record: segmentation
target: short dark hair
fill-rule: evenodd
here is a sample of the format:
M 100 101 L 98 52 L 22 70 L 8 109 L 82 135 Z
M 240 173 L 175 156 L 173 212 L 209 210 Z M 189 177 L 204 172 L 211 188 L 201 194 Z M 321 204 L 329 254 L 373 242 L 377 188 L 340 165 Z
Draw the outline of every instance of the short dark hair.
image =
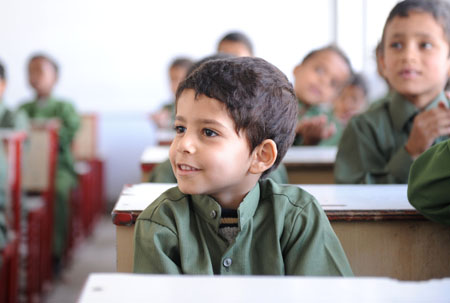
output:
M 222 59 L 235 57 L 235 56 L 230 54 L 224 53 L 216 53 L 209 56 L 203 58 L 195 62 L 190 68 L 187 73 L 187 75 L 186 77 L 190 75 L 193 71 L 199 67 L 204 63 L 213 60 Z
M 381 42 L 382 46 L 380 50 L 383 54 L 384 48 L 383 50 L 385 39 L 385 34 L 387 26 L 395 17 L 408 17 L 410 12 L 423 12 L 428 13 L 434 17 L 434 18 L 442 27 L 448 43 L 450 42 L 450 3 L 444 0 L 405 0 L 396 4 L 391 11 L 388 16 L 383 29 L 382 40 Z
M 367 96 L 368 92 L 368 87 L 365 79 L 363 75 L 359 73 L 355 73 L 352 77 L 348 85 L 361 88 L 362 89 L 365 96 Z
M 55 71 L 56 76 L 60 75 L 59 74 L 59 67 L 55 60 L 48 55 L 41 53 L 37 53 L 33 55 L 32 55 L 29 60 L 28 63 L 29 64 L 33 61 L 38 59 L 45 60 L 50 63 L 53 67 Z
M 194 63 L 190 58 L 184 57 L 175 57 L 177 58 L 173 59 L 171 63 L 169 68 L 174 68 L 179 67 L 184 68 L 187 70 L 189 70 L 193 64 Z
M 347 65 L 349 69 L 351 75 L 353 75 L 353 70 L 350 59 L 348 57 L 343 50 L 342 50 L 337 46 L 333 44 L 331 44 L 321 48 L 315 49 L 311 51 L 303 58 L 302 63 L 303 63 L 310 59 L 321 52 L 330 51 L 335 53 L 342 58 Z
M 204 95 L 224 103 L 231 117 L 234 121 L 237 133 L 241 130 L 245 132 L 251 151 L 266 139 L 271 139 L 276 143 L 278 154 L 273 166 L 262 174 L 262 178 L 266 176 L 277 167 L 294 140 L 298 106 L 292 86 L 285 75 L 277 68 L 261 58 L 247 57 L 233 57 L 224 59 L 212 60 L 205 62 L 191 74 L 179 85 L 176 95 L 176 102 L 185 89 L 191 89 L 195 90 L 195 96 Z
M 221 40 L 219 41 L 218 46 L 223 42 L 227 41 L 234 42 L 238 42 L 244 44 L 252 55 L 253 55 L 253 46 L 250 39 L 244 33 L 236 31 L 232 32 L 230 32 L 223 36 Z
M 0 60 L 0 80 L 6 80 L 6 71 L 4 67 L 4 66 Z

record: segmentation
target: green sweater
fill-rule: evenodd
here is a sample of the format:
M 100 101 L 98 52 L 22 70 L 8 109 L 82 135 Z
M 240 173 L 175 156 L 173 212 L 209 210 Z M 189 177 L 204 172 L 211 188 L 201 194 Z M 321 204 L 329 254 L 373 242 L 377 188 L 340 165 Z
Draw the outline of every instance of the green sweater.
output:
M 324 212 L 313 196 L 297 187 L 279 185 L 269 179 L 258 182 L 247 195 L 238 208 L 238 226 L 240 231 L 231 245 L 218 234 L 221 215 L 221 207 L 215 200 L 206 195 L 188 195 L 181 193 L 177 187 L 168 190 L 139 215 L 135 228 L 134 272 L 139 273 L 249 275 L 298 275 L 321 276 L 352 276 L 352 271 L 345 254 Z
M 408 180 L 409 169 L 413 161 L 405 149 L 405 145 L 409 137 L 415 115 L 419 113 L 419 109 L 398 93 L 392 93 L 368 111 L 351 119 L 344 132 L 340 141 L 336 158 L 334 174 L 337 183 L 370 184 L 406 184 Z M 444 100 L 450 104 L 442 91 L 424 110 L 428 110 L 438 106 L 439 101 Z M 435 143 L 442 141 L 447 137 L 442 137 L 437 139 Z
M 408 198 L 410 202 L 418 211 L 431 220 L 445 224 L 450 226 L 450 139 L 432 147 L 415 160 L 411 167 L 408 185 Z

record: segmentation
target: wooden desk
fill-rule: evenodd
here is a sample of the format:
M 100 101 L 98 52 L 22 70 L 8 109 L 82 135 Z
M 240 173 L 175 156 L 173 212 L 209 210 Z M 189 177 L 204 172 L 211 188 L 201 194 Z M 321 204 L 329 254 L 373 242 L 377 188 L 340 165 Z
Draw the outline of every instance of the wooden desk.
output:
M 360 276 L 385 276 L 405 280 L 421 280 L 450 276 L 450 228 L 427 220 L 413 209 L 406 199 L 406 185 L 305 185 L 301 187 L 314 195 L 323 207 L 347 255 L 355 275 Z M 132 272 L 133 263 L 133 242 L 134 224 L 139 213 L 164 191 L 175 184 L 168 184 L 142 183 L 125 188 L 112 212 L 113 221 L 116 226 L 117 256 L 117 271 L 122 272 Z
M 285 277 L 263 276 L 181 276 L 159 275 L 127 274 L 108 273 L 106 274 L 90 274 L 80 296 L 79 303 L 91 303 L 103 302 L 116 303 L 131 302 L 135 303 L 144 302 L 195 302 L 200 303 L 213 301 L 217 303 L 240 302 L 281 302 L 285 303 L 312 302 L 432 302 L 448 302 L 450 297 L 450 279 L 434 280 L 423 282 L 402 282 L 386 278 L 342 278 L 320 277 Z
M 282 162 L 284 163 L 287 169 L 290 183 L 293 184 L 334 184 L 334 179 L 333 170 L 337 151 L 337 147 L 291 147 L 286 154 Z M 150 146 L 144 150 L 140 159 L 141 167 L 141 182 L 148 182 L 150 173 L 154 166 L 166 160 L 169 154 L 169 146 Z

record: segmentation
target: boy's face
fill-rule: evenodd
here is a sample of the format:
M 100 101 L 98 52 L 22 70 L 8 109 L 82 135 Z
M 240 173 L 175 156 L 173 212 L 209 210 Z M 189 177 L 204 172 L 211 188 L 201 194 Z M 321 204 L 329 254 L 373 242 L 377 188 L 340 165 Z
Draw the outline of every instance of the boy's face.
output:
M 252 157 L 247 139 L 243 132 L 236 133 L 235 124 L 226 109 L 225 104 L 217 100 L 201 95 L 195 100 L 195 91 L 190 89 L 184 91 L 178 99 L 175 123 L 176 135 L 171 145 L 169 155 L 173 171 L 177 179 L 180 190 L 187 194 L 206 194 L 211 196 L 220 203 L 233 197 L 243 197 L 256 183 L 259 177 L 248 173 Z
M 1 78 L 0 79 L 0 100 L 1 102 L 4 94 L 4 92 L 6 88 L 6 80 L 5 80 Z
M 53 65 L 48 61 L 44 59 L 39 58 L 31 61 L 28 68 L 29 74 L 29 82 L 39 97 L 46 97 L 50 95 L 53 88 L 56 82 L 57 78 L 56 72 Z
M 187 73 L 187 69 L 181 66 L 174 66 L 169 69 L 170 87 L 173 94 L 174 96 L 179 85 L 185 78 Z
M 450 70 L 449 47 L 443 28 L 434 18 L 431 14 L 420 12 L 410 12 L 408 17 L 394 17 L 386 27 L 385 31 L 384 46 L 383 45 L 384 52 L 381 58 L 383 72 L 389 83 L 396 91 L 405 96 L 418 107 L 423 107 L 430 101 L 437 96 L 444 87 Z
M 317 53 L 299 65 L 294 70 L 295 82 L 294 87 L 297 98 L 306 103 L 311 105 L 315 105 L 332 102 L 338 95 L 343 85 L 347 82 L 350 75 L 350 70 L 348 65 L 344 59 L 334 51 L 326 50 Z
M 342 121 L 346 122 L 353 116 L 362 112 L 366 105 L 366 99 L 364 91 L 361 87 L 352 85 L 348 85 L 343 89 L 341 94 L 336 100 L 334 104 L 334 112 L 337 117 Z
M 219 44 L 218 48 L 218 52 L 233 55 L 239 57 L 243 57 L 247 56 L 248 57 L 252 56 L 252 55 L 247 47 L 244 43 L 232 41 L 224 41 Z

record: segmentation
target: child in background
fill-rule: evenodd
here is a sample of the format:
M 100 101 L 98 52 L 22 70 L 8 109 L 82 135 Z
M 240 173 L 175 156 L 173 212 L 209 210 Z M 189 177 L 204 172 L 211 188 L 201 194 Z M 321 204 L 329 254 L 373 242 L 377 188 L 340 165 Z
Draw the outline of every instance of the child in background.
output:
M 169 70 L 170 90 L 174 97 L 176 90 L 180 82 L 183 81 L 187 74 L 187 72 L 191 67 L 193 63 L 189 58 L 179 57 L 174 59 L 170 65 Z M 154 121 L 158 128 L 167 129 L 171 128 L 173 124 L 174 112 L 174 101 L 172 100 L 164 105 L 162 109 L 157 112 L 152 114 L 150 118 Z
M 333 122 L 331 106 L 333 101 L 337 98 L 342 89 L 348 82 L 352 74 L 352 68 L 349 60 L 341 50 L 334 46 L 329 46 L 311 51 L 303 60 L 301 64 L 297 65 L 294 70 L 294 88 L 299 104 L 298 124 L 296 131 L 297 135 L 293 145 L 322 145 L 322 140 L 328 139 L 336 134 L 336 126 Z
M 216 50 L 220 53 L 224 53 L 232 55 L 239 57 L 244 56 L 253 56 L 253 47 L 251 42 L 249 38 L 244 34 L 240 32 L 230 32 L 225 35 L 219 42 Z
M 28 119 L 26 115 L 23 111 L 19 111 L 15 112 L 7 108 L 4 102 L 3 98 L 7 83 L 6 73 L 4 65 L 0 61 L 0 128 L 13 128 L 19 130 L 28 130 Z
M 52 92 L 58 78 L 58 67 L 55 61 L 43 54 L 38 54 L 31 57 L 28 64 L 28 70 L 29 82 L 35 93 L 34 99 L 20 106 L 20 109 L 24 111 L 30 119 L 43 121 L 51 119 L 58 119 L 60 123 L 58 155 L 55 184 L 54 226 L 53 241 L 53 263 L 55 274 L 58 275 L 62 267 L 62 258 L 67 244 L 68 230 L 68 226 L 70 211 L 69 205 L 70 199 L 70 193 L 77 183 L 77 175 L 74 168 L 74 162 L 71 150 L 72 141 L 80 125 L 80 118 L 73 105 L 69 102 L 53 97 Z
M 334 121 L 336 128 L 336 133 L 328 139 L 323 139 L 319 145 L 333 146 L 337 146 L 344 130 L 350 118 L 365 111 L 367 107 L 367 86 L 363 77 L 361 74 L 354 74 L 348 85 L 346 85 L 337 99 L 333 103 L 334 108 L 333 111 L 332 121 Z
M 179 87 L 177 93 L 175 122 L 177 134 L 170 148 L 170 160 L 179 185 L 168 190 L 139 215 L 135 228 L 134 273 L 253 275 L 352 275 L 346 256 L 323 210 L 312 196 L 298 187 L 278 185 L 269 179 L 263 180 L 279 164 L 294 139 L 297 110 L 297 104 L 292 87 L 283 73 L 263 59 L 250 57 L 243 57 L 208 61 L 195 70 Z
M 361 74 L 355 74 L 352 79 L 349 83 L 343 90 L 339 96 L 334 103 L 334 116 L 341 125 L 345 127 L 348 122 L 350 118 L 365 111 L 367 104 L 367 96 L 368 92 L 366 82 Z
M 426 217 L 432 220 L 443 224 L 450 225 L 450 197 L 449 193 L 450 181 L 450 139 L 431 147 L 414 161 L 411 167 L 408 184 L 408 199 L 413 206 Z
M 415 159 L 432 145 L 446 139 L 450 134 L 450 103 L 443 92 L 450 70 L 449 42 L 450 38 L 450 4 L 445 1 L 433 0 L 406 0 L 398 3 L 389 14 L 383 31 L 381 61 L 383 74 L 392 88 L 392 92 L 378 105 L 365 113 L 351 119 L 341 138 L 335 165 L 335 177 L 337 183 L 407 183 L 410 166 Z

